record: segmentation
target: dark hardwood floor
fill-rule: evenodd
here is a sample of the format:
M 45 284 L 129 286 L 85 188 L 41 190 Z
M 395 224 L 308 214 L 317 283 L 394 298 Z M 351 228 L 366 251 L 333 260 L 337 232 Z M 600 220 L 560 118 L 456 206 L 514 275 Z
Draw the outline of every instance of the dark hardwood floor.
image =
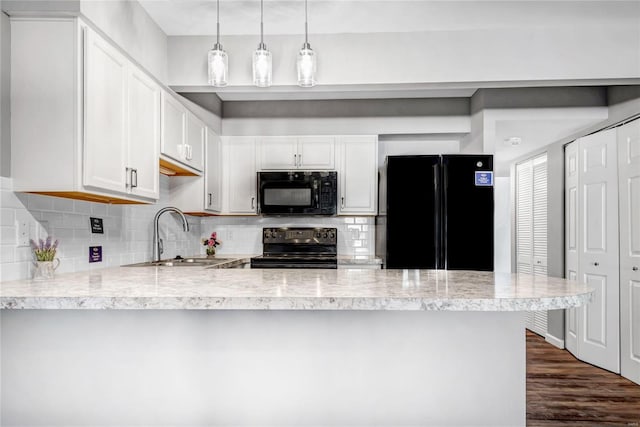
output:
M 618 375 L 577 360 L 568 352 L 557 348 L 545 342 L 542 337 L 527 331 L 527 426 L 633 426 L 640 427 L 640 386 Z

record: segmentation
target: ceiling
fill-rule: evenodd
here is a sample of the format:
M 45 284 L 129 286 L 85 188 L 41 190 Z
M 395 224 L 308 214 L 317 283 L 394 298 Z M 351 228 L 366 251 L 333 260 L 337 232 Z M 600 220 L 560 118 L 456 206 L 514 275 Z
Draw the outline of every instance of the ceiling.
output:
M 308 0 L 309 34 L 373 33 L 439 31 L 460 31 L 505 28 L 565 26 L 574 24 L 606 26 L 636 19 L 640 4 L 636 1 L 535 1 L 513 0 L 504 1 L 416 0 Z M 192 35 L 216 35 L 216 2 L 212 0 L 140 0 L 141 4 L 168 36 Z M 221 36 L 260 34 L 260 0 L 220 0 Z M 264 35 L 304 34 L 304 0 L 264 0 Z
M 514 0 L 505 1 L 461 0 L 428 1 L 424 0 L 308 0 L 309 37 L 312 44 L 314 34 L 383 33 L 405 33 L 433 31 L 467 31 L 503 28 L 569 28 L 573 25 L 608 27 L 624 24 L 637 26 L 637 18 L 640 14 L 640 1 L 536 1 Z M 515 113 L 501 112 L 484 125 L 491 127 L 495 142 L 496 164 L 505 169 L 511 161 L 555 141 L 594 125 L 607 118 L 607 109 L 595 107 L 574 110 L 574 114 L 567 115 L 565 111 L 550 109 L 527 110 Z M 216 95 L 224 101 L 286 100 L 307 99 L 357 99 L 455 97 L 470 97 L 478 88 L 514 86 L 506 82 L 485 83 L 462 82 L 457 84 L 423 86 L 362 85 L 334 87 L 318 85 L 311 90 L 294 87 L 273 87 L 257 91 L 252 87 L 231 86 L 223 89 L 215 88 Z M 168 36 L 214 36 L 216 31 L 216 0 L 138 0 L 143 7 Z M 221 42 L 225 44 L 225 36 L 259 35 L 260 0 L 220 0 L 220 20 Z M 304 33 L 304 0 L 264 0 L 264 23 L 265 39 L 270 35 L 295 35 Z M 523 86 L 562 86 L 567 82 L 519 82 Z M 513 146 L 503 141 L 516 135 L 522 139 L 521 145 Z M 199 93 L 211 92 L 213 88 L 201 87 Z M 187 91 L 196 91 L 193 87 L 183 87 Z M 594 82 L 594 86 L 607 84 L 604 82 Z M 173 87 L 180 93 L 181 87 Z

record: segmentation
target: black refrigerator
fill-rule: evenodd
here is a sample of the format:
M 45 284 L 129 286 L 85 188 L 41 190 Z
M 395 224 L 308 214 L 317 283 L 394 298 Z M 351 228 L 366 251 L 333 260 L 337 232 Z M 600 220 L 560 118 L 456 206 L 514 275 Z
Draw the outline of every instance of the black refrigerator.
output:
M 396 269 L 439 269 L 493 271 L 494 265 L 494 196 L 493 157 L 489 155 L 418 155 L 414 156 L 387 156 L 381 176 L 381 190 L 386 192 L 386 209 L 377 220 L 377 255 L 383 258 L 385 268 Z

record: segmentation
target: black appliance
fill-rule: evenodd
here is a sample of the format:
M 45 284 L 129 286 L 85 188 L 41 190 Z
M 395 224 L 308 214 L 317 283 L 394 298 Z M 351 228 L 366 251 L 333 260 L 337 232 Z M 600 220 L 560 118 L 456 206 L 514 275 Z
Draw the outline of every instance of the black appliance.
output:
M 328 268 L 333 269 L 337 268 L 337 228 L 264 228 L 262 237 L 263 243 L 263 255 L 251 258 L 251 268 Z
M 337 210 L 337 172 L 333 171 L 320 172 L 312 171 L 290 171 L 288 172 L 258 172 L 258 198 L 259 212 L 266 215 L 335 215 Z
M 387 156 L 382 177 L 386 176 L 386 214 L 377 219 L 378 240 L 377 255 L 383 258 L 385 267 L 394 269 L 407 268 L 494 271 L 494 214 L 493 159 L 491 155 L 422 155 L 418 156 Z

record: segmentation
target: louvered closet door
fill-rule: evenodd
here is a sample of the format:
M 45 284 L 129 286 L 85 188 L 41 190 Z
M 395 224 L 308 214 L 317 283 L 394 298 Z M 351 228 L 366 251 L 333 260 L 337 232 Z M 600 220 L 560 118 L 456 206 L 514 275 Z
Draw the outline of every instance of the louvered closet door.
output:
M 547 157 L 546 153 L 516 165 L 516 246 L 517 272 L 538 275 L 547 275 Z M 547 311 L 537 311 L 526 313 L 526 328 L 546 337 L 547 329 Z
M 545 154 L 532 159 L 533 179 L 533 207 L 532 211 L 533 243 L 532 245 L 533 253 L 532 263 L 534 275 L 547 276 L 547 171 L 547 155 Z M 545 313 L 545 330 L 546 332 L 546 311 Z
M 578 228 L 578 141 L 568 144 L 565 148 L 565 277 L 571 280 L 578 280 L 578 251 L 580 234 Z M 577 321 L 578 309 L 573 308 L 565 310 L 565 345 L 568 350 L 578 357 L 577 342 Z
M 526 161 L 516 165 L 516 252 L 517 272 L 530 274 L 534 271 L 532 265 L 533 257 L 533 186 L 532 161 Z

